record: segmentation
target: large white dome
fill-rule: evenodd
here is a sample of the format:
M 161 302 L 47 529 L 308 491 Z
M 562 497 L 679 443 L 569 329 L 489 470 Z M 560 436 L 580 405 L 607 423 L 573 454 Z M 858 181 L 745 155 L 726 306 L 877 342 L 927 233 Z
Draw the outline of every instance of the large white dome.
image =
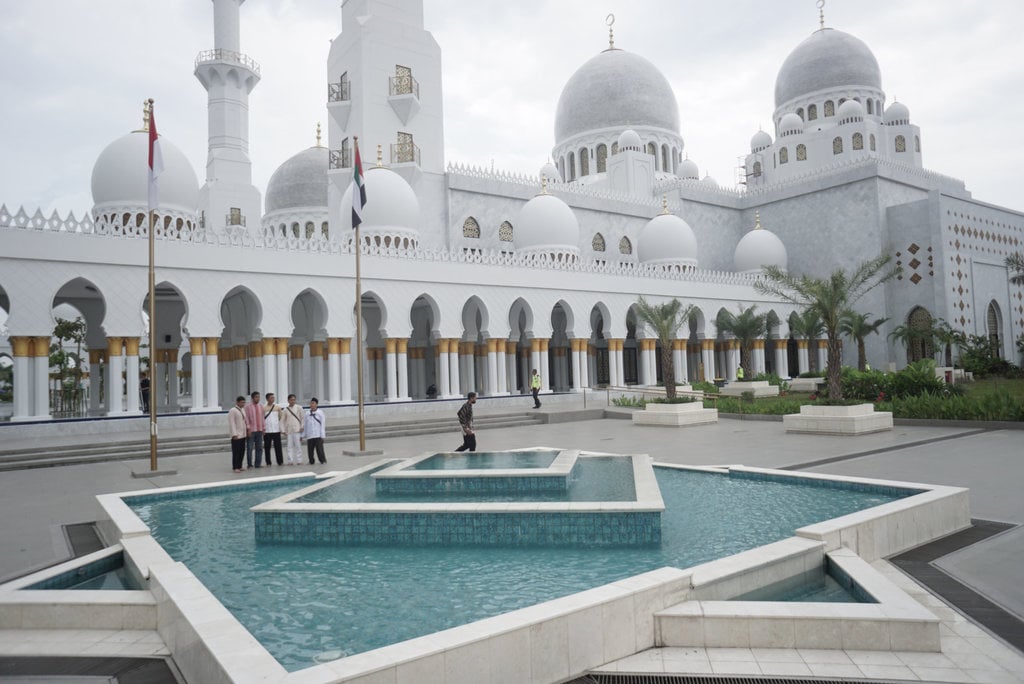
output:
M 364 185 L 366 192 L 366 203 L 361 213 L 362 219 L 361 229 L 401 229 L 418 231 L 420 209 L 418 199 L 409 184 L 398 174 L 384 167 L 370 167 L 364 173 Z M 351 230 L 351 208 L 352 188 L 351 183 L 342 198 L 340 215 L 337 219 L 342 230 Z
M 123 136 L 109 144 L 99 155 L 94 165 L 91 180 L 92 197 L 95 208 L 101 208 L 105 205 L 147 207 L 148 203 L 148 157 L 149 131 L 139 130 Z M 164 168 L 158 179 L 160 208 L 194 213 L 198 209 L 199 197 L 199 185 L 194 169 L 181 151 L 162 134 L 159 138 Z
M 609 49 L 600 53 L 581 66 L 570 78 L 563 89 L 557 106 L 555 125 L 555 142 L 556 146 L 578 134 L 599 129 L 630 127 L 652 127 L 679 133 L 678 103 L 666 78 L 651 62 L 637 55 L 618 49 Z
M 637 253 L 640 261 L 646 263 L 684 265 L 697 267 L 697 243 L 692 228 L 681 218 L 669 213 L 664 213 L 655 217 L 648 222 L 639 235 Z
M 877 60 L 866 44 L 854 36 L 835 29 L 825 28 L 814 32 L 806 39 L 787 57 L 778 73 L 775 86 L 775 103 L 778 107 L 793 99 L 819 91 L 840 87 L 857 86 L 881 90 L 881 74 Z
M 579 235 L 579 226 L 577 218 L 569 206 L 552 194 L 539 194 L 527 202 L 520 211 L 513 236 L 515 249 L 533 252 L 562 253 L 578 253 Z
M 775 266 L 784 271 L 787 270 L 788 256 L 786 249 L 780 238 L 772 232 L 762 228 L 758 217 L 755 228 L 747 233 L 738 243 L 734 253 L 734 267 L 737 272 L 759 272 L 766 266 Z
M 296 154 L 280 165 L 271 177 L 267 187 L 265 199 L 265 209 L 268 214 L 279 210 L 303 208 L 326 208 L 328 203 L 328 180 L 329 152 L 326 147 L 314 146 Z

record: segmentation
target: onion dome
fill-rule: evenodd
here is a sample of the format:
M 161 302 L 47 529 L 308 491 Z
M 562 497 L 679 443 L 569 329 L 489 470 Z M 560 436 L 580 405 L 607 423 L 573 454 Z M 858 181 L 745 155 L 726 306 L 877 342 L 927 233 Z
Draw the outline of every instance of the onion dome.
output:
M 739 272 L 758 272 L 767 266 L 775 266 L 784 271 L 787 269 L 788 257 L 786 248 L 780 239 L 772 232 L 762 228 L 758 211 L 756 217 L 754 229 L 748 232 L 738 243 L 734 253 L 734 262 L 735 270 Z
M 558 102 L 555 121 L 555 146 L 581 133 L 627 125 L 658 128 L 679 134 L 679 118 L 677 101 L 669 83 L 662 73 L 649 61 L 632 53 L 612 48 L 601 52 L 581 66 L 570 78 L 563 89 Z
M 547 193 L 545 184 L 544 190 L 526 203 L 519 213 L 513 238 L 516 252 L 531 255 L 545 255 L 557 261 L 577 259 L 579 254 L 579 223 L 571 208 L 560 199 Z
M 687 157 L 679 165 L 675 174 L 680 178 L 686 180 L 700 180 L 698 165 Z
M 329 152 L 326 147 L 314 146 L 296 154 L 280 165 L 271 177 L 267 187 L 265 199 L 265 212 L 270 213 L 284 210 L 306 208 L 326 208 L 328 203 L 328 180 Z
M 402 176 L 382 166 L 367 168 L 364 174 L 364 186 L 366 193 L 366 202 L 362 209 L 360 231 L 366 238 L 367 242 L 381 246 L 416 247 L 420 236 L 418 228 L 420 209 L 419 202 L 413 190 Z M 352 187 L 350 183 L 340 202 L 340 215 L 334 219 L 344 232 L 352 229 L 351 220 Z
M 893 102 L 884 112 L 883 122 L 887 125 L 893 126 L 900 125 L 905 125 L 909 124 L 909 110 L 907 106 L 899 102 Z
M 620 134 L 617 142 L 619 153 L 626 150 L 643 151 L 643 144 L 638 134 L 633 129 L 627 129 Z
M 823 28 L 814 32 L 806 39 L 787 57 L 778 73 L 775 86 L 775 103 L 777 108 L 794 99 L 824 90 L 846 87 L 865 87 L 881 91 L 881 74 L 877 60 L 865 43 L 850 34 L 830 28 Z
M 799 115 L 791 112 L 786 114 L 780 119 L 779 128 L 779 133 L 780 137 L 788 136 L 802 133 L 804 130 L 804 122 Z
M 663 212 L 649 221 L 639 233 L 637 252 L 639 260 L 643 263 L 697 267 L 697 242 L 692 229 L 683 219 L 668 212 L 667 200 L 663 199 Z
M 540 177 L 545 178 L 550 181 L 555 182 L 562 182 L 562 177 L 557 167 L 550 160 L 541 167 L 539 173 Z
M 720 187 L 716 180 L 708 174 L 705 174 L 704 178 L 700 181 L 703 187 L 718 189 Z
M 149 130 L 138 130 L 121 137 L 111 143 L 101 152 L 94 165 L 91 180 L 94 213 L 105 208 L 141 208 L 148 211 L 148 170 Z M 199 185 L 194 169 L 183 153 L 164 136 L 160 135 L 159 142 L 164 168 L 158 179 L 159 191 L 159 212 L 167 210 L 195 214 L 199 203 Z
M 861 103 L 856 100 L 851 99 L 843 102 L 839 107 L 837 111 L 837 118 L 840 125 L 848 123 L 859 122 L 864 120 L 865 111 Z
M 760 130 L 754 134 L 750 141 L 751 153 L 757 153 L 771 146 L 773 141 L 771 135 L 762 130 Z

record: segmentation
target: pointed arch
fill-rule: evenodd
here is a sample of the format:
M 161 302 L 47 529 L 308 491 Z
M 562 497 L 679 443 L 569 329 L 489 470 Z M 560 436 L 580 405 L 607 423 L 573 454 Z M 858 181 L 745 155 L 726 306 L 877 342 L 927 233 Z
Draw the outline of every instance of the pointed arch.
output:
M 594 235 L 592 242 L 592 247 L 593 251 L 598 252 L 606 252 L 606 247 L 605 240 L 602 234 L 599 232 Z
M 620 254 L 625 255 L 632 255 L 633 251 L 632 243 L 627 236 L 623 236 L 619 243 L 619 250 Z
M 463 237 L 468 238 L 480 238 L 480 225 L 474 217 L 470 216 L 465 219 L 463 225 Z

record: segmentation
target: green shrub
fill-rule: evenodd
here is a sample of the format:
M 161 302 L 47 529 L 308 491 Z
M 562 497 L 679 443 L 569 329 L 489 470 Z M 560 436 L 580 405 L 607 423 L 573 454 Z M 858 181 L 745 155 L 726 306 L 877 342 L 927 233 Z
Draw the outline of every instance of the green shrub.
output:
M 803 372 L 805 373 L 800 373 L 798 377 L 803 378 L 825 378 L 825 372 Z
M 723 413 L 734 413 L 772 415 L 779 415 L 799 413 L 802 401 L 794 400 L 780 400 L 776 399 L 756 401 L 752 404 L 745 403 L 741 398 L 733 397 L 718 397 L 717 404 L 711 400 L 705 403 L 705 408 L 716 408 Z
M 646 401 L 643 397 L 638 397 L 621 395 L 620 397 L 611 399 L 614 406 L 624 407 L 643 408 L 646 406 Z
M 967 395 L 945 396 L 930 393 L 906 398 L 895 398 L 890 402 L 884 402 L 878 405 L 879 410 L 891 410 L 895 418 L 955 420 L 1024 421 L 1024 404 L 1007 392 L 996 393 L 977 397 Z
M 897 373 L 885 373 L 878 371 L 858 371 L 852 368 L 844 367 L 842 374 L 842 390 L 845 398 L 876 402 L 892 398 L 905 398 L 919 396 L 927 393 L 939 396 L 954 396 L 964 394 L 964 389 L 957 385 L 950 385 L 935 375 L 935 362 L 929 359 L 924 359 L 913 363 Z
M 695 382 L 691 384 L 692 390 L 712 394 L 717 394 L 721 391 L 713 382 L 700 381 L 702 382 Z
M 645 401 L 646 403 L 665 404 L 677 404 L 692 403 L 697 400 L 695 397 L 683 396 L 678 396 L 670 398 L 664 397 L 659 397 Z

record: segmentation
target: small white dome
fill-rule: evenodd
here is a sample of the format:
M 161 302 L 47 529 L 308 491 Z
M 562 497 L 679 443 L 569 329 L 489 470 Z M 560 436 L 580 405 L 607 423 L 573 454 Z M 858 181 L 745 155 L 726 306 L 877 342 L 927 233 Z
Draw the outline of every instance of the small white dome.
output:
M 760 130 L 754 134 L 750 142 L 751 152 L 754 153 L 759 152 L 771 146 L 773 141 L 771 135 L 763 130 Z
M 837 118 L 841 124 L 856 121 L 863 121 L 865 112 L 864 108 L 859 101 L 851 99 L 842 103 L 837 110 Z
M 650 220 L 641 231 L 638 240 L 637 254 L 640 262 L 647 263 L 697 266 L 697 242 L 692 229 L 682 218 L 665 212 Z
M 513 237 L 515 249 L 541 252 L 578 253 L 579 235 L 579 223 L 571 208 L 560 199 L 551 194 L 540 194 L 528 201 L 519 212 Z
M 759 272 L 766 266 L 775 266 L 784 271 L 787 269 L 788 259 L 787 251 L 781 240 L 772 232 L 761 227 L 759 217 L 755 228 L 747 233 L 738 243 L 734 253 L 734 262 L 735 270 L 739 272 Z
M 907 106 L 899 102 L 894 102 L 885 110 L 883 120 L 886 125 L 904 125 L 909 123 L 909 110 Z
M 687 157 L 679 165 L 676 174 L 679 178 L 686 180 L 696 180 L 700 179 L 698 165 Z
M 148 207 L 148 155 L 149 131 L 139 130 L 123 136 L 112 142 L 100 153 L 93 167 L 91 185 L 94 208 L 100 208 L 105 205 Z M 160 209 L 174 209 L 187 212 L 196 212 L 199 201 L 199 185 L 193 167 L 181 151 L 164 136 L 160 134 L 159 141 L 164 168 L 158 179 Z
M 328 182 L 329 152 L 326 147 L 314 146 L 296 154 L 279 166 L 268 182 L 265 198 L 265 206 L 267 214 L 280 210 L 313 207 L 318 208 L 326 208 L 328 204 Z
M 561 174 L 558 169 L 553 163 L 549 161 L 542 166 L 539 172 L 540 176 L 552 182 L 562 182 Z
M 780 119 L 779 128 L 780 136 L 785 136 L 802 133 L 804 129 L 804 123 L 800 116 L 795 113 L 791 112 L 786 114 Z
M 365 171 L 364 180 L 366 195 L 366 203 L 362 211 L 361 230 L 365 228 L 375 228 L 409 230 L 418 231 L 420 207 L 416 195 L 405 179 L 396 173 L 384 167 L 370 167 Z M 351 230 L 351 209 L 352 187 L 350 183 L 340 203 L 340 216 L 335 218 L 343 230 Z
M 705 177 L 701 180 L 701 184 L 706 187 L 716 189 L 720 187 L 716 180 L 708 174 L 705 174 Z
M 618 137 L 618 149 L 620 152 L 624 150 L 634 150 L 641 151 L 643 147 L 640 137 L 633 129 L 627 129 Z

